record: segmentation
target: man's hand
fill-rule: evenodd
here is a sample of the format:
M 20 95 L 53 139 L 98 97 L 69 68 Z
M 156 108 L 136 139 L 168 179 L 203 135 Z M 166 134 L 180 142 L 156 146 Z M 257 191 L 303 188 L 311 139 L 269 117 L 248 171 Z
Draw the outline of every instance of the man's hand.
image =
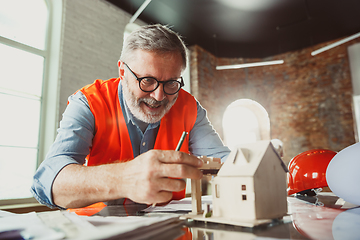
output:
M 54 203 L 65 208 L 72 208 L 83 207 L 97 202 L 113 200 L 123 198 L 128 198 L 136 202 L 148 204 L 166 202 L 172 199 L 172 192 L 183 190 L 186 186 L 184 178 L 201 179 L 203 174 L 199 169 L 203 164 L 202 160 L 192 155 L 177 151 L 151 150 L 127 162 L 108 164 L 97 166 L 87 167 L 76 164 L 72 164 L 63 168 L 55 179 L 52 190 Z
M 136 202 L 149 204 L 154 203 L 160 203 L 169 201 L 172 197 L 172 192 L 181 191 L 187 186 L 183 178 L 202 179 L 202 173 L 198 168 L 202 166 L 203 162 L 195 156 L 176 151 L 171 151 L 151 150 L 139 156 L 131 161 L 124 163 L 126 170 L 122 177 L 123 190 L 126 190 L 128 198 Z

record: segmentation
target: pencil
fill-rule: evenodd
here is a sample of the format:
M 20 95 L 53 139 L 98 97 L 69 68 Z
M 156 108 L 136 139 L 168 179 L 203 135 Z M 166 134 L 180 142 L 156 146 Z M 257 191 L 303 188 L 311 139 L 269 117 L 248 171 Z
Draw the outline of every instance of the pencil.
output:
M 187 134 L 186 130 L 185 132 L 184 130 L 179 141 L 175 150 L 175 151 L 179 151 L 182 145 Z M 152 207 L 155 207 L 156 205 L 156 203 L 154 203 L 153 202 Z
M 182 145 L 187 134 L 187 133 L 185 130 L 182 134 L 182 135 L 175 150 L 175 151 L 179 151 Z

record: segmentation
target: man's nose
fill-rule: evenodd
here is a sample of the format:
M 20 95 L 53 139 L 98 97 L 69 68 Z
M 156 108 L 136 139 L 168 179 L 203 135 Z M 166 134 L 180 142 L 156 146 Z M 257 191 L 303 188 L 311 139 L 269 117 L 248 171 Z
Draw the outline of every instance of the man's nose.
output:
M 158 101 L 162 101 L 166 96 L 166 95 L 163 90 L 163 85 L 161 82 L 158 87 L 155 91 L 151 92 L 150 96 L 154 98 L 154 99 Z

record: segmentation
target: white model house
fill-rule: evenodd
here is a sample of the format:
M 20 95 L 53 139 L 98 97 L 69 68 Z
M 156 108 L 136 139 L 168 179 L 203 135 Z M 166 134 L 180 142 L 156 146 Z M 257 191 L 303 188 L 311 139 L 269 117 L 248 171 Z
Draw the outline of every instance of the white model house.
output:
M 219 171 L 212 184 L 213 206 L 213 210 L 212 217 L 217 218 L 217 217 L 234 220 L 245 221 L 280 218 L 287 214 L 287 208 L 286 175 L 287 169 L 272 145 L 269 141 L 260 141 L 255 143 L 245 144 L 240 146 L 235 150 L 233 150 Z
M 262 224 L 269 223 L 274 219 L 280 219 L 287 214 L 287 191 L 286 176 L 287 168 L 269 140 L 240 145 L 232 151 L 212 181 L 212 212 L 211 216 L 202 214 L 202 210 L 194 205 L 192 213 L 184 216 L 186 218 L 191 218 L 195 220 L 228 224 L 249 227 L 253 227 Z M 198 188 L 192 189 L 193 203 L 199 201 L 198 192 Z

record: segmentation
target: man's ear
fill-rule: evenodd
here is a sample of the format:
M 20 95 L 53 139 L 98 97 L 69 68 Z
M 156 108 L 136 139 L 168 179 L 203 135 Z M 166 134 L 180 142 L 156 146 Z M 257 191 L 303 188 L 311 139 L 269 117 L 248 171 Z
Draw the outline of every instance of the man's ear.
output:
M 120 59 L 118 62 L 119 77 L 121 79 L 125 78 L 124 77 L 124 64 Z

